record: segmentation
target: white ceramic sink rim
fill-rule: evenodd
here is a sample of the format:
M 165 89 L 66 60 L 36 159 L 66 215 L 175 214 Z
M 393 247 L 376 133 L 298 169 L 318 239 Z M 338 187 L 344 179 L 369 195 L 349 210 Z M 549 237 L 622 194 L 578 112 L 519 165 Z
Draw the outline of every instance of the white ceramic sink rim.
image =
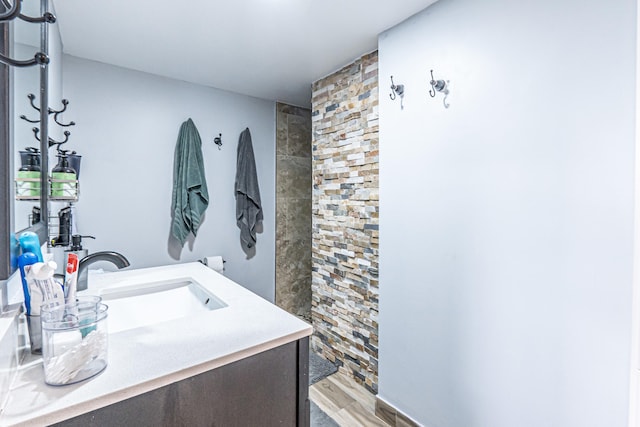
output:
M 114 333 L 154 325 L 165 322 L 198 315 L 203 312 L 220 309 L 228 306 L 224 301 L 192 277 L 185 276 L 159 280 L 142 281 L 132 284 L 123 284 L 99 289 L 92 291 L 90 287 L 85 293 L 101 296 L 104 303 L 109 306 L 107 323 L 109 332 Z

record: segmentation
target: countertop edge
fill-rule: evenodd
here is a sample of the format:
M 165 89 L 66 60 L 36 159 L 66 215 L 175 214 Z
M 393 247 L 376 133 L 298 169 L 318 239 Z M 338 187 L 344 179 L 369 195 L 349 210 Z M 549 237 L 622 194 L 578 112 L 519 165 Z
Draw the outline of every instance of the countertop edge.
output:
M 166 367 L 158 368 L 158 362 L 162 363 L 162 356 L 153 361 L 156 365 L 146 372 L 146 366 L 139 363 L 141 359 L 136 357 L 148 342 L 135 347 L 133 355 L 137 363 L 133 365 L 123 364 L 123 357 L 115 358 L 113 367 L 118 366 L 116 371 L 130 376 L 123 383 L 101 391 L 102 384 L 109 384 L 110 380 L 102 381 L 97 387 L 95 382 L 87 394 L 75 401 L 64 397 L 59 393 L 48 393 L 49 387 L 33 380 L 34 368 L 27 363 L 25 372 L 21 377 L 21 382 L 11 387 L 10 395 L 22 387 L 15 396 L 15 400 L 0 408 L 0 424 L 8 426 L 37 426 L 54 424 L 137 396 L 258 354 L 312 335 L 313 327 L 232 281 L 197 263 L 186 264 L 129 271 L 105 277 L 102 281 L 117 281 L 128 284 L 138 284 L 149 275 L 157 279 L 163 279 L 187 276 L 211 286 L 214 294 L 221 296 L 230 306 L 219 311 L 213 311 L 206 315 L 218 321 L 224 320 L 236 322 L 230 333 L 237 334 L 243 326 L 262 325 L 257 314 L 273 316 L 274 321 L 266 328 L 259 328 L 239 341 L 232 335 L 219 334 L 215 329 L 209 335 L 209 347 L 199 349 L 199 353 L 190 355 L 181 367 L 172 362 Z M 36 409 L 32 406 L 35 400 L 31 404 L 21 399 L 31 395 L 33 387 L 41 387 L 46 399 L 64 399 L 50 405 L 46 404 Z M 151 329 L 173 329 L 174 334 L 185 325 L 181 318 Z M 122 343 L 139 333 L 137 328 L 113 334 Z M 180 342 L 170 343 L 174 354 L 179 348 Z M 131 380 L 131 372 L 138 378 L 137 372 L 142 372 L 138 380 Z M 109 365 L 106 371 L 97 376 L 109 375 Z M 42 373 L 37 372 L 38 382 Z M 79 389 L 71 389 L 71 395 Z M 227 347 L 229 351 L 218 351 Z M 166 359 L 173 362 L 178 359 Z
M 292 333 L 270 341 L 196 365 L 153 379 L 122 390 L 118 390 L 100 397 L 88 402 L 84 402 L 45 414 L 40 415 L 24 423 L 10 424 L 6 426 L 36 426 L 47 425 L 64 421 L 86 413 L 106 407 L 180 381 L 235 362 L 309 336 L 313 333 L 313 328 L 310 326 L 303 330 Z

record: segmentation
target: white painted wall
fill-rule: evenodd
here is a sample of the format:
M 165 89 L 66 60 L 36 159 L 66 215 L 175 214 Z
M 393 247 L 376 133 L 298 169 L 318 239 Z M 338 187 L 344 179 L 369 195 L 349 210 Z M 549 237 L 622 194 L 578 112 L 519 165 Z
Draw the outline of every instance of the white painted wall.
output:
M 227 260 L 225 275 L 270 301 L 274 299 L 275 181 L 275 104 L 271 102 L 69 56 L 64 54 L 63 90 L 70 103 L 66 119 L 76 121 L 69 146 L 83 155 L 80 177 L 80 196 L 76 216 L 79 233 L 96 236 L 96 240 L 85 240 L 90 251 L 115 250 L 124 254 L 135 268 L 198 260 L 207 255 L 222 255 Z M 203 152 L 210 202 L 197 237 L 187 242 L 181 252 L 178 244 L 169 244 L 174 151 L 180 126 L 189 116 L 194 120 L 203 141 Z M 248 260 L 241 248 L 235 220 L 234 187 L 237 143 L 240 132 L 247 127 L 251 129 L 264 212 L 264 231 L 258 235 L 256 256 Z M 222 132 L 223 148 L 219 151 L 212 139 Z
M 380 323 L 379 396 L 426 426 L 449 427 L 625 426 L 627 421 L 631 315 L 634 194 L 634 117 L 636 5 L 634 1 L 598 2 L 540 0 L 536 2 L 443 0 L 379 37 L 381 95 L 380 116 Z M 439 78 L 451 79 L 450 109 L 443 109 L 441 96 L 428 97 L 429 69 Z M 404 110 L 387 96 L 390 75 L 405 86 Z

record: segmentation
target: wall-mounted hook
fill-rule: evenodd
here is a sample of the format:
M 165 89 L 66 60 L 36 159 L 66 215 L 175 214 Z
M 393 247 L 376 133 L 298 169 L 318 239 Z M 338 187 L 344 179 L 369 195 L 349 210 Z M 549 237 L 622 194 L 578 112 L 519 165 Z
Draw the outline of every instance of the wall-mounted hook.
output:
M 30 93 L 29 95 L 28 93 L 28 98 L 32 107 L 33 108 L 37 111 L 40 112 L 40 108 L 35 105 L 34 102 L 35 98 L 36 98 L 34 94 Z
M 34 94 L 30 93 L 27 96 L 31 105 L 32 108 L 39 112 L 41 110 L 34 103 L 35 98 L 36 98 Z M 30 123 L 40 123 L 40 119 L 34 120 L 28 119 L 25 115 L 21 115 L 20 118 Z
M 391 76 L 391 88 L 392 92 L 390 93 L 390 97 L 392 100 L 396 100 L 396 95 L 402 97 L 404 93 L 404 85 L 400 84 L 401 85 L 396 85 L 393 81 L 393 76 Z
M 69 131 L 65 131 L 64 133 L 65 139 L 62 141 L 56 141 L 49 137 L 48 142 L 48 146 L 50 147 L 54 145 L 57 145 L 57 151 L 60 151 L 60 147 L 61 145 L 66 143 L 69 139 L 70 133 Z
M 40 123 L 40 120 L 32 120 L 28 118 L 24 115 L 20 115 L 19 117 L 24 120 L 30 123 Z
M 223 144 L 221 138 L 221 133 L 219 133 L 219 136 L 214 138 L 214 142 L 218 147 L 218 148 L 220 151 Z
M 389 94 L 391 100 L 395 100 L 399 95 L 401 102 L 401 110 L 403 107 L 404 85 L 402 84 L 396 85 L 393 80 L 393 76 L 391 76 L 391 87 L 390 87 L 392 92 Z
M 54 110 L 50 108 L 49 109 L 49 114 L 54 114 L 54 121 L 59 125 L 63 127 L 75 126 L 75 122 L 72 121 L 67 124 L 64 124 L 59 121 L 58 116 L 64 112 L 65 112 L 69 103 L 70 102 L 66 99 L 62 99 L 61 103 L 63 104 L 63 108 L 60 110 Z
M 58 145 L 57 149 L 59 150 L 61 145 L 69 141 L 70 132 L 65 130 L 64 134 L 65 138 L 64 140 L 59 142 L 54 140 L 50 137 L 48 139 L 48 147 L 50 147 L 54 145 Z M 36 127 L 33 127 L 32 130 L 34 134 L 35 139 L 40 142 L 40 138 L 39 135 L 40 129 Z
M 447 108 L 451 105 L 446 102 L 447 97 L 449 93 L 448 85 L 449 81 L 441 80 L 435 80 L 433 76 L 433 70 L 431 70 L 431 78 L 430 82 L 431 88 L 429 91 L 429 95 L 432 97 L 436 97 L 436 92 L 441 92 L 444 94 L 443 103 L 444 107 Z
M 62 99 L 61 102 L 63 106 L 62 109 L 58 110 L 55 110 L 51 108 L 47 109 L 49 110 L 49 114 L 58 114 L 62 113 L 66 110 L 69 103 L 70 102 L 66 99 Z

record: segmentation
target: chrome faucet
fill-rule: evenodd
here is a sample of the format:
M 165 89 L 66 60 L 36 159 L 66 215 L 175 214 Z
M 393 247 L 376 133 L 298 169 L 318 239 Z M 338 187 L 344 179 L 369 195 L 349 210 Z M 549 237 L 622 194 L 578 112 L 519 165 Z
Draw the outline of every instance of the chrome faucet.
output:
M 88 274 L 87 267 L 95 262 L 104 261 L 110 262 L 120 269 L 130 266 L 130 264 L 126 257 L 119 253 L 112 251 L 104 251 L 100 252 L 96 252 L 86 256 L 79 261 L 78 269 L 77 290 L 79 291 L 87 289 L 88 281 Z

